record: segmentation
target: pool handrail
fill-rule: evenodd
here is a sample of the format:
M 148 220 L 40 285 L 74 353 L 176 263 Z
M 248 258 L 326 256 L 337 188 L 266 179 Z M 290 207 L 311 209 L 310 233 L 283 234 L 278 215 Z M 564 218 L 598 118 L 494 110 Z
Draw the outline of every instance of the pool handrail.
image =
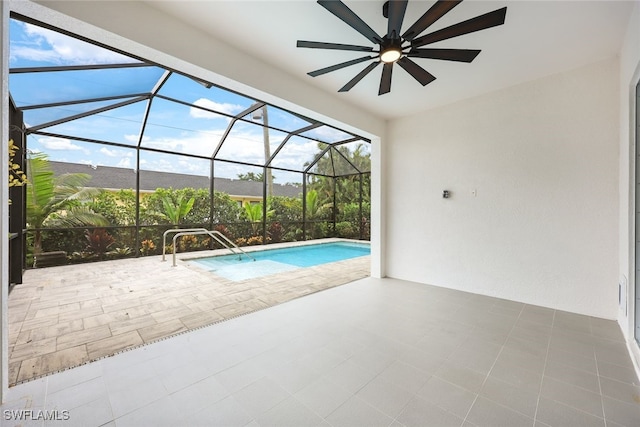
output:
M 173 243 L 172 266 L 175 267 L 176 265 L 176 246 L 177 238 L 186 235 L 199 235 L 206 234 L 215 240 L 223 246 L 231 251 L 233 255 L 238 255 L 240 260 L 243 254 L 255 261 L 257 260 L 252 256 L 247 253 L 239 247 L 226 236 L 220 232 L 216 230 L 208 230 L 204 229 L 193 231 L 186 231 L 187 229 L 183 232 L 179 232 L 173 236 Z M 234 252 L 236 248 L 240 253 Z
M 187 229 L 172 229 L 166 230 L 163 234 L 162 258 L 162 261 L 165 261 L 166 243 L 166 235 L 172 232 L 177 232 L 198 231 L 209 231 L 204 228 L 189 228 Z

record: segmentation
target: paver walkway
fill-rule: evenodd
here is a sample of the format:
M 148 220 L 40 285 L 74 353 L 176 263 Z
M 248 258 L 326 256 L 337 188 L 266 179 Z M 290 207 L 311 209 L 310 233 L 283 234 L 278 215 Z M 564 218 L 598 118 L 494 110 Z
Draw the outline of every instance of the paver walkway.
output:
M 370 271 L 370 260 L 369 256 L 253 279 L 235 282 L 222 278 L 181 261 L 173 268 L 170 257 L 163 263 L 160 256 L 149 257 L 29 270 L 25 274 L 24 283 L 15 287 L 9 297 L 9 383 L 12 385 L 50 373 L 76 366 L 173 335 L 261 309 L 368 276 Z M 198 252 L 197 256 L 218 255 L 221 251 Z M 191 253 L 178 255 L 178 259 L 193 257 Z

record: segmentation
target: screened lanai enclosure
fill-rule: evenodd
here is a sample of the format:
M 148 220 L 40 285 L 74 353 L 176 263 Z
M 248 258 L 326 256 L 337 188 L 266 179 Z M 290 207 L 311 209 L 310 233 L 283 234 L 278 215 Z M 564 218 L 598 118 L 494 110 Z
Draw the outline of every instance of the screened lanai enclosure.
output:
M 369 240 L 370 207 L 370 142 L 366 139 L 188 75 L 123 53 L 19 16 L 12 16 L 10 27 L 10 67 L 11 139 L 17 148 L 13 156 L 14 171 L 26 171 L 28 182 L 10 188 L 11 283 L 19 283 L 22 269 L 61 263 L 74 263 L 161 254 L 163 231 L 173 228 L 202 228 L 219 231 L 240 246 L 335 237 Z M 205 235 L 180 239 L 178 252 L 215 248 L 217 243 Z

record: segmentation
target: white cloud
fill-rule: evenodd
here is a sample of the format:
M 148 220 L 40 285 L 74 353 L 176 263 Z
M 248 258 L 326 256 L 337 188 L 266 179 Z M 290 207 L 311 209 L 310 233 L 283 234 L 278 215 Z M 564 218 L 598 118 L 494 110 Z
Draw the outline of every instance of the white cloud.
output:
M 45 61 L 62 65 L 137 62 L 130 58 L 108 50 L 35 25 L 20 23 L 24 31 L 24 35 L 28 39 L 12 44 L 10 55 L 12 59 L 24 59 L 36 61 Z
M 177 164 L 177 171 L 181 173 L 193 174 L 204 175 L 208 175 L 209 171 L 206 167 L 203 167 L 203 162 L 195 162 L 188 160 L 180 160 Z
M 126 168 L 130 168 L 132 167 L 130 158 L 122 158 L 116 165 L 116 167 Z
M 133 157 L 133 152 L 128 150 L 109 149 L 105 147 L 103 147 L 98 151 L 102 154 L 108 157 L 121 157 L 128 158 Z
M 218 103 L 206 98 L 201 98 L 192 103 L 195 105 L 212 110 L 232 115 L 242 111 L 243 107 L 237 104 L 223 103 Z M 205 111 L 198 108 L 190 107 L 190 116 L 196 118 L 214 119 L 219 118 L 229 119 L 223 116 Z
M 86 151 L 83 148 L 77 145 L 73 144 L 70 140 L 61 138 L 49 137 L 39 138 L 38 141 L 45 149 L 55 151 Z
M 184 151 L 184 147 L 187 143 L 183 140 L 174 138 L 151 138 L 143 144 L 143 147 L 148 148 L 153 148 L 163 150 L 170 151 L 178 153 Z
M 109 150 L 108 148 L 104 147 L 99 150 L 99 152 L 102 154 L 109 157 L 117 157 L 117 150 Z
M 346 133 L 331 127 L 327 126 L 322 126 L 312 130 L 308 132 L 308 135 L 312 137 L 316 137 L 320 140 L 324 141 L 335 142 L 352 138 L 352 135 Z
M 126 134 L 125 136 L 124 134 L 124 139 L 128 142 L 135 144 L 137 144 L 139 139 L 139 134 Z M 147 136 L 143 136 L 142 141 L 148 141 L 150 138 Z
M 317 142 L 311 140 L 299 139 L 295 138 L 288 141 L 287 143 L 274 159 L 271 165 L 296 170 L 302 170 L 305 168 L 304 163 L 313 161 L 318 153 Z
M 146 148 L 154 148 L 177 153 L 182 153 L 199 155 L 204 156 L 211 156 L 223 133 L 219 132 L 211 132 L 205 137 L 196 136 L 186 137 L 149 138 L 146 138 L 142 146 Z

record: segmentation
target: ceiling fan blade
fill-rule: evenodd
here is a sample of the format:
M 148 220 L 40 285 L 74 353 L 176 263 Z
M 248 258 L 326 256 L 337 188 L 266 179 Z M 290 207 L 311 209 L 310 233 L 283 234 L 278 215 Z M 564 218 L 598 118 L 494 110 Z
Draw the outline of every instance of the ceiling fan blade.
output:
M 390 39 L 396 39 L 400 37 L 400 33 L 406 9 L 407 5 L 407 0 L 390 0 L 388 4 L 388 28 L 387 37 Z
M 402 36 L 405 40 L 411 41 L 431 25 L 459 4 L 463 0 L 448 1 L 450 0 L 439 0 L 408 29 Z
M 391 83 L 392 71 L 393 63 L 385 63 L 383 68 L 378 95 L 386 94 L 386 93 L 390 92 L 391 87 Z
M 317 2 L 327 10 L 374 43 L 378 44 L 382 42 L 381 37 L 340 0 L 318 0 Z
M 459 23 L 412 40 L 411 45 L 414 48 L 466 34 L 486 29 L 503 24 L 505 20 L 507 6 L 488 13 Z
M 430 83 L 437 78 L 417 64 L 406 57 L 402 57 L 397 63 L 415 79 L 422 85 L 425 86 Z
M 373 47 L 362 46 L 356 45 L 343 44 L 333 43 L 320 42 L 297 40 L 297 48 L 307 48 L 330 49 L 350 51 L 358 51 L 369 52 L 373 51 Z
M 348 91 L 352 88 L 370 72 L 379 64 L 379 62 L 375 62 L 370 64 L 367 67 L 359 73 L 351 80 L 338 91 L 340 92 L 344 92 Z
M 457 49 L 411 49 L 407 55 L 409 57 L 413 57 L 433 59 L 471 63 L 481 51 L 479 50 Z
M 353 65 L 370 60 L 377 57 L 366 56 L 360 58 L 348 61 L 331 66 L 321 69 L 306 73 L 311 76 L 314 77 L 334 71 Z

